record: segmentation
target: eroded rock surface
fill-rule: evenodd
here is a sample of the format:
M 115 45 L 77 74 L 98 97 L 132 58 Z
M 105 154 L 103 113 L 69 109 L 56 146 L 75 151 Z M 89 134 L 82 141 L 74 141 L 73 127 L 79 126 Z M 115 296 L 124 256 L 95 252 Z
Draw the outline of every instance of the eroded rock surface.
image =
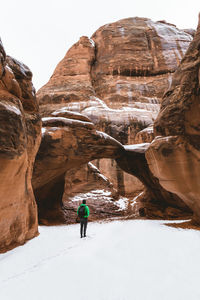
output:
M 22 244 L 27 240 L 36 236 L 38 232 L 37 209 L 32 189 L 31 181 L 33 165 L 40 142 L 41 134 L 41 121 L 38 112 L 38 104 L 36 100 L 35 93 L 32 83 L 32 74 L 28 67 L 22 63 L 6 55 L 2 44 L 0 40 L 0 118 L 1 122 L 0 135 L 1 142 L 0 145 L 0 165 L 1 163 L 0 177 L 0 251 L 5 251 L 12 248 L 17 245 Z
M 40 102 L 40 111 L 44 117 L 63 112 L 67 110 L 78 112 L 89 117 L 99 130 L 105 132 L 125 145 L 144 142 L 149 142 L 153 139 L 152 132 L 148 131 L 137 136 L 138 132 L 153 124 L 159 110 L 159 104 L 164 92 L 171 84 L 172 73 L 176 70 L 192 39 L 192 33 L 180 30 L 173 25 L 163 21 L 155 22 L 145 18 L 129 18 L 103 26 L 96 31 L 91 38 L 83 37 L 74 45 L 70 49 L 56 68 L 48 83 L 39 90 L 37 94 Z M 116 164 L 107 160 L 95 163 L 103 174 L 104 170 L 111 181 L 109 174 L 116 174 L 113 184 L 116 188 L 124 186 L 119 192 L 123 191 L 127 194 L 133 194 L 142 188 L 137 178 L 130 177 L 118 168 Z
M 120 199 L 117 191 L 107 177 L 106 177 L 91 163 L 86 164 L 78 168 L 67 171 L 65 175 L 65 190 L 63 196 L 63 203 L 65 212 L 66 222 L 69 223 L 73 223 L 77 218 L 77 208 L 82 202 L 85 198 L 90 209 L 90 221 L 93 220 L 103 219 L 112 217 L 121 216 L 126 213 L 125 212 L 126 207 L 122 207 L 125 209 L 120 209 L 120 202 L 126 203 L 127 199 L 120 197 Z
M 132 201 L 132 211 L 136 216 L 140 216 L 150 218 L 182 218 L 191 216 L 191 211 L 178 196 L 172 193 L 165 190 L 161 185 L 156 177 L 152 173 L 149 167 L 146 159 L 145 154 L 148 149 L 150 145 L 149 143 L 142 143 L 144 144 L 139 144 L 124 146 L 124 150 L 119 158 L 116 159 L 117 162 L 121 169 L 130 174 L 136 177 L 144 184 L 145 188 L 142 192 L 137 195 Z
M 87 118 L 75 113 L 74 114 L 65 112 L 65 116 L 45 117 L 42 119 L 43 123 L 43 135 L 41 145 L 37 155 L 35 165 L 34 164 L 33 183 L 34 191 L 38 207 L 40 221 L 45 224 L 65 222 L 70 222 L 66 212 L 69 207 L 65 207 L 65 202 L 63 198 L 63 194 L 69 194 L 69 190 L 64 188 L 67 180 L 68 182 L 68 186 L 73 177 L 71 173 L 90 161 L 99 158 L 115 158 L 119 157 L 123 147 L 120 143 L 113 138 L 102 132 L 97 131 L 93 123 Z M 68 180 L 67 176 L 71 176 Z
M 197 31 L 193 41 L 192 41 L 186 54 L 174 75 L 171 86 L 164 96 L 160 112 L 154 126 L 155 139 L 147 151 L 146 156 L 151 170 L 154 176 L 158 178 L 161 185 L 167 190 L 178 195 L 193 211 L 195 219 L 200 223 L 200 184 L 199 180 L 200 172 L 200 123 L 199 119 L 200 109 L 200 20 Z

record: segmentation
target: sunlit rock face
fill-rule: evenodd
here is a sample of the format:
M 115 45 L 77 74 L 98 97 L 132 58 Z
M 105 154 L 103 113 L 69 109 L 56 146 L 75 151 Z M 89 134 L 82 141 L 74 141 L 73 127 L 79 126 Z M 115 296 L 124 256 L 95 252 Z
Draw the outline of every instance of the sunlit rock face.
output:
M 86 193 L 92 189 L 104 190 L 106 188 L 109 192 L 109 202 L 112 202 L 117 194 L 107 180 L 95 180 L 91 174 L 90 178 L 89 189 L 87 186 L 89 173 L 97 176 L 97 172 L 84 172 L 85 164 L 92 160 L 100 158 L 116 158 L 120 156 L 123 146 L 113 138 L 104 133 L 97 130 L 91 120 L 81 114 L 69 112 L 64 112 L 62 116 L 46 117 L 42 118 L 43 125 L 42 132 L 42 140 L 35 162 L 32 182 L 36 199 L 38 205 L 39 219 L 42 224 L 54 224 L 75 222 L 76 218 L 77 203 L 68 203 L 74 195 L 73 187 L 76 186 L 76 192 L 82 191 Z M 96 209 L 100 209 L 100 203 L 96 203 Z M 94 187 L 94 181 L 99 187 Z M 118 210 L 116 206 L 111 210 Z M 110 203 L 110 208 L 115 206 Z M 104 207 L 107 204 L 103 203 Z
M 40 111 L 43 116 L 49 116 L 67 110 L 78 112 L 89 117 L 99 130 L 107 133 L 124 144 L 130 144 L 148 142 L 152 141 L 153 137 L 152 131 L 143 132 L 138 136 L 139 132 L 151 125 L 157 116 L 163 94 L 170 87 L 172 75 L 178 66 L 192 39 L 191 31 L 188 33 L 162 21 L 154 22 L 145 18 L 129 18 L 103 26 L 94 33 L 91 38 L 83 37 L 69 49 L 62 61 L 58 64 L 48 83 L 39 90 L 37 94 L 40 104 Z M 133 195 L 143 188 L 140 182 L 131 176 L 125 174 L 118 168 L 116 164 L 107 160 L 94 162 L 102 173 L 106 172 L 106 176 L 113 181 L 114 187 L 126 194 Z M 108 174 L 118 174 L 113 176 Z
M 0 137 L 0 166 L 1 164 L 0 174 L 0 251 L 5 251 L 25 242 L 27 240 L 32 238 L 38 234 L 37 209 L 32 189 L 31 181 L 33 165 L 40 142 L 41 134 L 41 121 L 38 112 L 38 104 L 36 100 L 34 88 L 32 84 L 32 74 L 28 67 L 22 63 L 6 55 L 2 44 L 0 40 L 0 118 L 1 122 Z
M 196 221 L 200 222 L 200 184 L 199 180 L 200 172 L 200 124 L 199 120 L 200 108 L 200 21 L 199 23 L 196 34 L 185 56 L 173 77 L 172 84 L 169 90 L 164 95 L 160 112 L 154 126 L 155 139 L 147 151 L 146 156 L 151 170 L 154 176 L 158 178 L 161 185 L 167 190 L 176 194 L 193 210 Z

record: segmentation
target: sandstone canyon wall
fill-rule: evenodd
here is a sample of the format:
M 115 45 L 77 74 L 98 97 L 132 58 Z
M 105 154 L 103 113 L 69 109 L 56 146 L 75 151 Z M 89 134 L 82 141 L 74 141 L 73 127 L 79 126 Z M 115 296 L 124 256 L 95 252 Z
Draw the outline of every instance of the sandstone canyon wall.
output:
M 0 135 L 0 165 L 1 163 L 0 177 L 0 252 L 5 251 L 17 245 L 22 244 L 27 240 L 34 237 L 38 234 L 38 228 L 37 209 L 32 188 L 31 181 L 33 165 L 37 151 L 39 147 L 41 135 L 41 122 L 39 114 L 38 104 L 36 100 L 35 91 L 31 82 L 32 74 L 28 67 L 22 63 L 6 55 L 1 40 L 0 43 L 0 118 L 1 122 Z
M 48 83 L 39 90 L 37 94 L 40 104 L 40 110 L 43 117 L 59 115 L 66 110 L 79 112 L 91 119 L 98 129 L 107 133 L 125 145 L 136 143 L 151 142 L 154 136 L 151 127 L 158 113 L 161 99 L 165 90 L 170 86 L 173 72 L 175 71 L 184 55 L 192 39 L 192 35 L 188 33 L 162 21 L 154 22 L 145 18 L 129 18 L 103 26 L 96 31 L 91 38 L 81 37 L 77 43 L 71 47 L 63 59 L 56 68 Z M 117 165 L 114 159 L 102 159 L 94 162 L 101 172 L 111 180 L 120 194 L 133 196 L 142 191 L 144 187 L 138 179 L 122 171 Z
M 173 77 L 172 83 L 169 89 L 164 95 L 160 112 L 154 124 L 154 132 L 156 137 L 150 146 L 146 154 L 150 169 L 154 175 L 158 178 L 161 185 L 167 190 L 178 195 L 193 211 L 195 220 L 200 224 L 200 183 L 199 179 L 200 175 L 200 123 L 199 119 L 200 113 L 200 16 L 199 23 L 196 34 L 188 49 L 188 50 Z
M 0 206 L 0 251 L 5 251 L 14 247 L 37 235 L 38 215 L 42 224 L 72 223 L 76 217 L 77 203 L 85 197 L 89 201 L 93 220 L 106 217 L 123 215 L 118 201 L 119 195 L 127 195 L 136 196 L 130 207 L 130 211 L 146 217 L 172 217 L 190 213 L 188 206 L 195 212 L 195 218 L 200 221 L 199 186 L 198 180 L 199 170 L 199 124 L 198 120 L 199 100 L 199 43 L 200 28 L 198 27 L 194 40 L 187 51 L 194 32 L 178 29 L 173 25 L 162 21 L 156 22 L 143 18 L 130 18 L 103 26 L 95 32 L 91 38 L 83 37 L 69 50 L 64 58 L 58 65 L 48 83 L 39 90 L 40 114 L 32 82 L 32 73 L 24 64 L 6 55 L 2 43 L 0 42 L 0 105 L 1 131 L 0 156 L 1 163 L 0 182 L 1 201 Z M 168 89 L 163 99 L 160 113 L 153 128 L 152 124 L 157 117 L 163 93 Z M 42 141 L 41 138 L 41 122 L 40 113 L 42 117 Z M 140 144 L 137 146 L 126 146 L 130 144 Z M 180 62 L 187 50 L 186 55 L 179 66 Z

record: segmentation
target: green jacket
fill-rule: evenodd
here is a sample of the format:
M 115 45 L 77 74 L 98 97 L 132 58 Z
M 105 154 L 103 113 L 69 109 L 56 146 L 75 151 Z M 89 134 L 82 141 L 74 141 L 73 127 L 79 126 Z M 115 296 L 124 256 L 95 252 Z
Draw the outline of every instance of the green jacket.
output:
M 79 210 L 81 206 L 85 206 L 85 214 L 84 218 L 88 218 L 90 212 L 89 211 L 89 207 L 85 204 L 82 203 L 78 208 L 77 212 L 77 216 L 79 211 Z

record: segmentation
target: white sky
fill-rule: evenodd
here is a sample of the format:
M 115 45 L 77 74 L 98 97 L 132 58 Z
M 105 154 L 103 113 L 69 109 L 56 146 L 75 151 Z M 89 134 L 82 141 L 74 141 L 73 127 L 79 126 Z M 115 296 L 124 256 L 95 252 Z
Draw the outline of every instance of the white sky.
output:
M 57 64 L 63 57 L 69 48 L 83 35 L 90 36 L 102 25 L 128 17 L 148 17 L 155 21 L 161 20 L 165 20 L 176 25 L 180 28 L 196 28 L 198 20 L 198 14 L 200 11 L 200 0 L 107 0 L 33 0 L 1 0 L 0 35 L 7 54 L 14 57 L 28 65 L 34 74 L 33 81 L 34 85 L 38 89 L 48 81 Z

